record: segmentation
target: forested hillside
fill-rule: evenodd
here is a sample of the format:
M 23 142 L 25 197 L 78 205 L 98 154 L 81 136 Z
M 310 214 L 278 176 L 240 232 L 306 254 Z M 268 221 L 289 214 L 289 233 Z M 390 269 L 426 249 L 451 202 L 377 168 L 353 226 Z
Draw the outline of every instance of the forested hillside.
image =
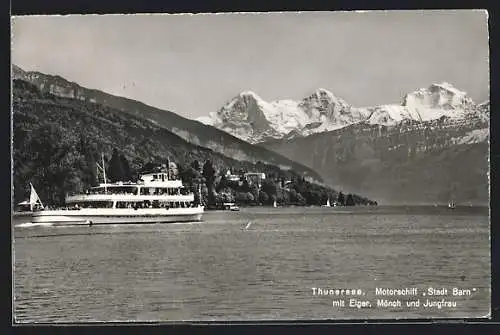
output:
M 113 150 L 117 149 L 128 161 L 132 171 L 139 171 L 147 162 L 164 163 L 169 159 L 182 166 L 188 166 L 195 160 L 202 162 L 210 160 L 217 171 L 229 169 L 256 171 L 289 178 L 296 173 L 292 171 L 283 171 L 275 166 L 259 163 L 253 163 L 231 159 L 209 149 L 194 145 L 150 121 L 99 104 L 68 98 L 57 97 L 49 93 L 42 93 L 33 85 L 20 79 L 13 82 L 13 156 L 14 200 L 18 202 L 24 200 L 29 194 L 29 181 L 33 183 L 42 199 L 54 203 L 61 203 L 66 192 L 81 191 L 96 182 L 96 162 L 104 153 L 106 162 L 110 161 Z

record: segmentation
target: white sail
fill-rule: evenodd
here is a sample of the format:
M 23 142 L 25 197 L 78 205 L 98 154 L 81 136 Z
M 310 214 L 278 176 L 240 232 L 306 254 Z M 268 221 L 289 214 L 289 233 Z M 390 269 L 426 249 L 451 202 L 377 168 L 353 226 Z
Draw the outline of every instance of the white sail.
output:
M 30 184 L 31 190 L 30 194 L 30 198 L 29 203 L 32 210 L 35 205 L 39 204 L 42 209 L 43 209 L 43 205 L 35 189 L 31 183 Z
M 328 197 L 326 205 L 328 207 L 332 206 L 330 204 L 330 200 Z
M 273 204 L 273 208 L 274 206 L 276 209 L 277 205 L 276 199 Z

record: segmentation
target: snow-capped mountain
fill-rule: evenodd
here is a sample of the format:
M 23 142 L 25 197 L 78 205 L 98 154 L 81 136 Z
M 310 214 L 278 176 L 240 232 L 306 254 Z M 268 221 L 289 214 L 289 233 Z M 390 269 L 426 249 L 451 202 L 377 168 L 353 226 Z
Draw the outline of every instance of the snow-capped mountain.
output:
M 288 100 L 282 100 L 267 102 L 255 93 L 250 91 L 243 92 L 224 105 L 219 111 L 210 113 L 208 117 L 201 117 L 196 120 L 225 131 L 235 136 L 252 143 L 256 143 L 271 139 L 279 139 L 294 134 L 301 136 L 307 135 L 317 132 L 333 130 L 366 119 L 368 111 L 360 109 L 352 110 L 351 106 L 325 89 L 319 89 L 311 95 L 300 101 Z
M 477 105 L 468 97 L 466 93 L 455 88 L 451 84 L 444 82 L 439 84 L 433 84 L 426 88 L 419 89 L 406 95 L 401 104 L 390 104 L 371 107 L 353 107 L 345 101 L 326 89 L 317 89 L 314 93 L 300 101 L 288 100 L 282 100 L 267 102 L 253 92 L 249 91 L 241 93 L 226 104 L 219 111 L 210 113 L 208 117 L 199 117 L 198 121 L 213 126 L 251 143 L 259 143 L 267 140 L 307 136 L 311 134 L 339 129 L 352 124 L 363 122 L 374 125 L 395 126 L 404 120 L 425 121 L 431 121 L 444 117 L 448 119 L 458 119 L 474 117 L 489 118 L 489 102 Z

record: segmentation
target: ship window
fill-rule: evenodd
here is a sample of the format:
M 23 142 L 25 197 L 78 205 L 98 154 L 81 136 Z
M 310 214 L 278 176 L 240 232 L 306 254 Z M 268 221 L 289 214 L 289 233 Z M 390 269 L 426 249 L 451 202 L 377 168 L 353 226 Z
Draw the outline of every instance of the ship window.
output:
M 162 174 L 162 181 L 165 181 L 165 176 L 166 175 Z
M 154 173 L 153 178 L 155 181 L 158 177 L 158 175 L 156 174 L 155 175 Z
M 102 187 L 98 187 L 96 188 L 92 188 L 94 189 L 90 190 L 90 194 L 104 194 L 105 192 L 104 188 Z
M 82 208 L 112 208 L 113 206 L 113 202 L 111 201 L 91 201 L 87 202 L 82 202 L 78 205 Z
M 130 202 L 128 202 L 118 201 L 116 205 L 116 208 L 132 208 L 133 206 L 134 205 Z

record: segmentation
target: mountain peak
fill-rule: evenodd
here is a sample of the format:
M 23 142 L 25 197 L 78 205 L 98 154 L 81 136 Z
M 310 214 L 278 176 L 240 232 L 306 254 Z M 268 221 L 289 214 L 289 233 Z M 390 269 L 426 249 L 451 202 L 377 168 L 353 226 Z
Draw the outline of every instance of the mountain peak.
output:
M 444 82 L 440 83 L 435 83 L 430 86 L 429 89 L 431 92 L 434 87 L 438 88 L 443 89 L 452 93 L 453 94 L 463 96 L 465 97 L 467 95 L 466 92 L 459 90 L 456 88 L 451 84 L 447 82 Z
M 330 91 L 324 88 L 318 88 L 315 93 L 319 95 L 325 95 L 334 97 L 334 94 Z
M 325 112 L 329 109 L 331 111 L 326 114 L 331 114 L 335 110 L 350 110 L 350 105 L 346 101 L 332 93 L 332 92 L 324 88 L 317 88 L 314 93 L 303 99 L 299 104 L 308 111 L 311 107 Z
M 426 109 L 429 111 L 439 109 L 446 113 L 453 111 L 459 112 L 470 108 L 474 104 L 471 98 L 467 97 L 467 93 L 456 88 L 451 84 L 447 82 L 433 83 L 427 88 L 421 88 L 405 95 L 402 106 L 417 110 L 422 110 Z
M 250 97 L 256 100 L 263 100 L 258 94 L 253 91 L 247 90 L 248 91 L 243 91 L 237 96 L 243 98 L 247 97 Z

